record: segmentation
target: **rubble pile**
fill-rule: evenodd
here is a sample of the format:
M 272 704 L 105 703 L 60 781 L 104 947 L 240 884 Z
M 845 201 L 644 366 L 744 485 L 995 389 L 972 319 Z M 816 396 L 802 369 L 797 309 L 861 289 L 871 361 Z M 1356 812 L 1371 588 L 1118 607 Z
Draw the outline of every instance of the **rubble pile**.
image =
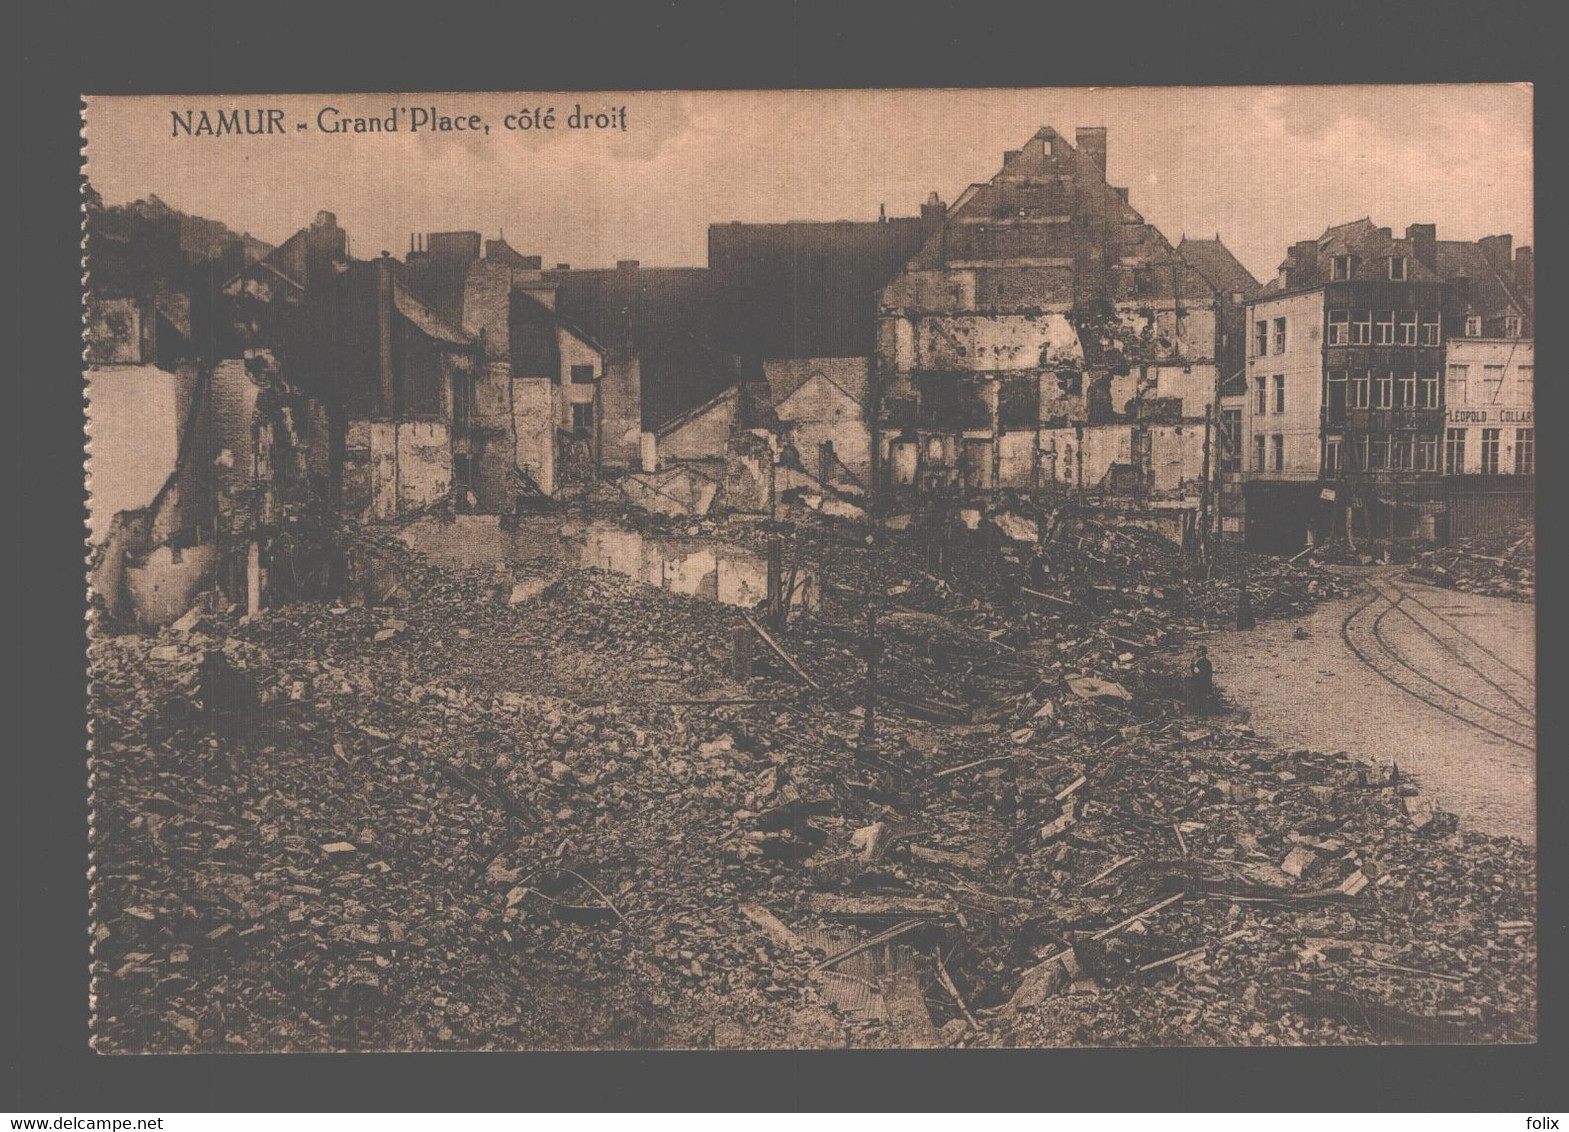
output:
M 950 549 L 949 573 L 926 570 L 914 539 L 873 547 L 846 531 L 818 527 L 825 609 L 766 631 L 743 610 L 664 592 L 600 570 L 436 571 L 393 542 L 377 546 L 351 600 L 191 614 L 157 636 L 98 637 L 93 644 L 95 1029 L 100 1050 L 188 1050 L 1360 1042 L 1399 1040 L 1525 1041 L 1534 1037 L 1534 858 L 1517 842 L 1461 832 L 1407 780 L 1336 755 L 1276 750 L 1243 727 L 1179 717 L 1181 660 L 1170 649 L 1210 606 L 1174 548 L 1090 530 L 1034 550 L 1001 542 Z M 244 675 L 255 699 L 240 727 L 193 705 L 214 654 Z M 862 741 L 865 663 L 858 633 L 871 595 L 882 642 L 872 741 Z M 1328 594 L 1328 579 L 1276 564 L 1278 610 Z M 1010 622 L 1010 578 L 1052 595 Z M 751 666 L 736 664 L 737 639 L 756 643 Z M 974 588 L 952 554 L 976 554 Z
M 1528 524 L 1506 532 L 1463 540 L 1422 553 L 1408 571 L 1412 579 L 1465 592 L 1507 598 L 1517 601 L 1534 601 L 1536 588 L 1535 524 Z

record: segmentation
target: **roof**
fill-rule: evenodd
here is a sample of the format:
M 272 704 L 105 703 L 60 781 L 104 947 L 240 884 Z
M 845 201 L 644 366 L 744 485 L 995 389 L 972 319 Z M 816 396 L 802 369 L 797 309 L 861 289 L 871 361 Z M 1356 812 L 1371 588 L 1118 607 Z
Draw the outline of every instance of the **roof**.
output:
M 394 280 L 393 286 L 394 304 L 397 311 L 430 338 L 456 346 L 471 347 L 477 344 L 475 339 L 464 331 L 448 322 L 414 296 L 400 281 Z
M 717 346 L 719 317 L 713 277 L 706 268 L 625 267 L 545 272 L 545 276 L 557 285 L 556 315 L 598 342 L 608 361 L 638 357 L 643 429 L 656 431 L 686 411 L 700 406 L 743 377 L 740 360 Z
M 603 353 L 603 348 L 591 333 L 572 320 L 546 304 L 528 289 L 516 286 L 511 290 L 515 303 L 519 301 L 527 302 L 545 313 L 548 317 L 583 343 Z
M 1465 241 L 1439 241 L 1436 246 L 1436 256 L 1439 273 L 1450 283 L 1462 278 L 1469 280 L 1471 289 L 1467 306 L 1470 311 L 1488 317 L 1510 314 L 1527 314 L 1530 308 L 1526 298 L 1520 294 L 1514 282 L 1500 273 L 1479 242 Z
M 720 312 L 720 343 L 735 351 L 765 358 L 793 358 L 870 356 L 875 350 L 879 293 L 920 249 L 940 222 L 932 215 L 859 221 L 714 224 L 709 228 L 709 268 L 715 280 Z
M 819 378 L 861 406 L 868 406 L 870 372 L 869 359 L 864 357 L 838 358 L 771 359 L 763 361 L 763 372 L 769 388 L 771 404 L 777 408 L 815 378 Z
M 1262 297 L 1318 287 L 1333 281 L 1368 282 L 1388 281 L 1387 259 L 1393 255 L 1407 259 L 1407 282 L 1440 282 L 1444 277 L 1418 258 L 1415 240 L 1393 237 L 1391 229 L 1378 227 L 1368 217 L 1357 220 L 1330 227 L 1315 241 L 1305 241 L 1291 248 L 1280 265 L 1282 274 L 1264 285 L 1257 293 Z M 1333 259 L 1344 254 L 1352 257 L 1349 276 L 1343 280 L 1332 279 Z M 1310 253 L 1306 259 L 1299 255 L 1299 250 Z M 1289 284 L 1283 275 L 1289 270 L 1291 274 Z
M 742 383 L 738 381 L 723 388 L 711 398 L 688 408 L 664 421 L 652 430 L 663 436 L 714 410 L 724 403 L 739 396 L 741 392 Z
M 1216 291 L 1230 293 L 1241 293 L 1245 299 L 1250 299 L 1259 291 L 1261 284 L 1237 259 L 1218 236 L 1211 240 L 1184 237 L 1176 251 L 1209 281 Z
M 1078 147 L 1050 126 L 1042 126 L 1017 150 L 1010 150 L 990 181 L 969 187 L 909 264 L 906 278 L 883 296 L 885 306 L 920 306 L 951 300 L 913 283 L 912 276 L 957 267 L 976 271 L 976 307 L 1026 309 L 1075 302 L 1080 295 L 1096 295 L 1117 303 L 1203 302 L 1213 299 L 1217 288 L 1130 204 L 1126 190 L 1109 184 L 1100 156 L 1088 147 Z

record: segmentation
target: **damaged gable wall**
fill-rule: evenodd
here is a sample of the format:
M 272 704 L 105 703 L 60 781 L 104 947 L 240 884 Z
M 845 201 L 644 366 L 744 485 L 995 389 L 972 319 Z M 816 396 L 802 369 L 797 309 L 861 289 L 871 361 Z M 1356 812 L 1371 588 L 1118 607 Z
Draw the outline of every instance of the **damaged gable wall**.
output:
M 894 483 L 953 484 L 980 491 L 1065 481 L 1062 472 L 1049 469 L 1060 431 L 1076 425 L 1116 429 L 1117 437 L 1089 441 L 1091 470 L 1099 476 L 1139 439 L 1147 456 L 1157 444 L 1139 422 L 1202 421 L 1213 394 L 1218 333 L 1214 289 L 1105 179 L 1105 131 L 1080 130 L 1076 146 L 1046 126 L 1018 151 L 1009 151 L 992 181 L 972 187 L 948 214 L 941 228 L 881 294 L 876 366 L 879 383 L 878 425 Z M 1167 457 L 1138 460 L 1149 489 L 1164 490 L 1202 477 L 1202 459 L 1173 467 Z M 1171 445 L 1175 431 L 1157 446 L 1173 460 L 1188 461 L 1189 444 Z
M 871 358 L 810 358 L 764 362 L 764 372 L 774 396 L 774 411 L 807 468 L 817 474 L 822 444 L 831 444 L 833 456 L 864 485 L 871 481 L 871 434 L 866 403 L 870 380 Z M 779 389 L 791 387 L 781 398 Z

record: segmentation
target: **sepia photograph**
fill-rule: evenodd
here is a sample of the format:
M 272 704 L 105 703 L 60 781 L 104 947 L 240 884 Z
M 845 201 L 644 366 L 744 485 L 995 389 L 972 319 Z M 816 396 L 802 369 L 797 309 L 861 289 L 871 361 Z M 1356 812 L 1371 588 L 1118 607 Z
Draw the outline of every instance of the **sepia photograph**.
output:
M 157 95 L 84 98 L 82 225 L 92 1049 L 100 1055 L 591 1050 L 787 1050 L 1514 1045 L 1538 1040 L 1533 87 L 1472 85 Z

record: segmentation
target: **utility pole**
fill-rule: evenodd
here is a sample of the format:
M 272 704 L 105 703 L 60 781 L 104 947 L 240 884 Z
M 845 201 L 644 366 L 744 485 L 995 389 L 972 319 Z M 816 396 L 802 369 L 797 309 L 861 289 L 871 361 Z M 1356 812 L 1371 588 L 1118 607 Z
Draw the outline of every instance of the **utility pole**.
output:
M 1200 565 L 1207 565 L 1208 560 L 1207 548 L 1211 502 L 1212 476 L 1211 466 L 1212 456 L 1212 435 L 1214 424 L 1214 404 L 1212 400 L 1206 407 L 1204 436 L 1202 454 L 1202 474 L 1198 532 L 1198 558 Z

